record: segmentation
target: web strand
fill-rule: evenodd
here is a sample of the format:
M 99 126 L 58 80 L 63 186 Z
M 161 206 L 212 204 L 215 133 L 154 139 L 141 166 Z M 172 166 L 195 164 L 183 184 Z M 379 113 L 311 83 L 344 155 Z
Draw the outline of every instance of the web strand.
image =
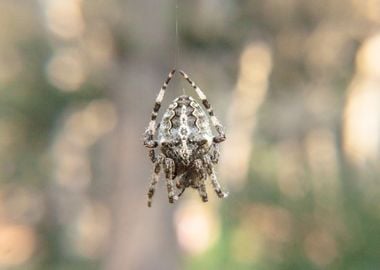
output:
M 179 0 L 174 0 L 176 1 L 175 10 L 175 69 L 177 70 L 179 69 L 180 61 L 180 53 L 179 34 L 179 21 L 178 17 L 179 9 Z M 185 89 L 183 86 L 182 89 L 183 95 L 187 94 L 186 93 Z
M 180 0 L 176 0 L 175 13 L 175 69 L 178 69 L 179 67 L 179 56 L 180 52 L 179 49 L 179 34 L 178 17 L 178 10 L 179 6 L 178 1 Z

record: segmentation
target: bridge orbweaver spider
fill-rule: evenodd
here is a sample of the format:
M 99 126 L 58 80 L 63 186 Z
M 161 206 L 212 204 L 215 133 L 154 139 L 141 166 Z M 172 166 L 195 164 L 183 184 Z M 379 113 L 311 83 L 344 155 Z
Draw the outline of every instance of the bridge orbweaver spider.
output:
M 189 186 L 197 190 L 203 202 L 208 202 L 208 196 L 206 190 L 205 182 L 209 177 L 216 193 L 219 198 L 225 198 L 229 193 L 223 192 L 216 176 L 214 165 L 218 163 L 219 155 L 219 143 L 223 142 L 226 138 L 223 127 L 214 114 L 213 110 L 204 93 L 189 77 L 185 72 L 179 71 L 183 78 L 189 82 L 196 92 L 207 112 L 209 116 L 209 118 L 199 104 L 191 96 L 183 95 L 176 98 L 169 106 L 164 114 L 162 119 L 157 127 L 156 122 L 158 114 L 166 89 L 176 70 L 172 70 L 161 88 L 154 105 L 149 125 L 144 134 L 144 144 L 149 150 L 149 156 L 153 164 L 153 174 L 148 193 L 148 206 L 151 207 L 156 185 L 158 181 L 161 168 L 165 175 L 169 202 L 172 203 L 178 199 Z M 213 135 L 209 119 L 217 132 L 216 136 Z M 159 147 L 159 154 L 157 155 L 155 149 Z M 180 191 L 177 195 L 175 191 L 176 187 Z M 158 128 L 157 140 L 154 138 Z

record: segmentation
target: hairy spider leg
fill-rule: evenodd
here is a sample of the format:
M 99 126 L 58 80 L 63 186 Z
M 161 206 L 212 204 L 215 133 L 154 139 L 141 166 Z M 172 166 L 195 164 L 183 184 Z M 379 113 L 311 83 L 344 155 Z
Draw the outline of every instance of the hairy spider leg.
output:
M 165 158 L 163 164 L 164 162 L 164 166 L 166 178 L 166 182 L 168 194 L 169 203 L 174 203 L 175 200 L 178 200 L 178 196 L 174 194 L 175 185 L 174 181 L 175 175 L 174 176 L 175 168 L 175 163 L 173 159 L 169 158 Z
M 148 154 L 152 162 L 155 163 L 157 161 L 156 154 L 154 149 L 150 149 L 149 152 L 149 154 Z
M 219 183 L 216 176 L 215 170 L 212 167 L 210 175 L 212 185 L 216 193 L 219 198 L 226 198 L 228 195 L 228 193 L 222 191 Z
M 208 197 L 205 184 L 205 181 L 202 179 L 200 182 L 200 186 L 199 184 L 198 191 L 200 196 L 203 202 L 208 202 Z
M 215 143 L 214 142 L 211 146 L 210 150 L 209 154 L 210 152 L 210 158 L 212 162 L 212 163 L 217 164 L 219 160 L 220 152 L 219 148 L 219 144 Z
M 161 157 L 159 157 L 158 160 L 155 161 L 154 165 L 154 169 L 150 185 L 148 192 L 148 207 L 151 207 L 152 205 L 152 199 L 154 195 L 155 191 L 155 187 L 158 182 L 161 168 Z
M 207 168 L 207 172 L 210 177 L 212 185 L 216 193 L 219 198 L 226 198 L 228 195 L 228 193 L 222 191 L 221 187 L 217 179 L 216 173 L 215 172 L 214 167 L 210 158 L 207 154 L 205 157 L 205 162 L 208 169 Z
M 151 119 L 149 123 L 149 125 L 144 134 L 144 145 L 148 148 L 154 148 L 158 146 L 158 144 L 156 140 L 154 140 L 154 136 L 156 131 L 156 121 L 161 104 L 165 94 L 166 89 L 173 76 L 176 71 L 174 68 L 168 75 L 167 79 L 165 81 L 162 86 L 156 99 L 154 107 L 151 115 Z
M 194 161 L 194 165 L 198 176 L 200 176 L 200 179 L 204 179 L 204 181 L 207 177 L 205 170 L 203 166 L 203 161 L 201 159 L 197 159 Z
M 206 191 L 205 180 L 207 179 L 207 175 L 203 166 L 203 161 L 200 159 L 196 159 L 194 162 L 196 172 L 199 177 L 198 182 L 196 186 L 200 196 L 201 197 L 203 202 L 207 202 L 208 200 L 208 196 Z
M 196 85 L 184 71 L 180 70 L 180 74 L 185 78 L 194 89 L 196 92 L 198 96 L 202 101 L 202 103 L 207 110 L 208 113 L 211 119 L 211 121 L 213 125 L 218 133 L 218 136 L 214 137 L 213 142 L 218 143 L 223 142 L 226 138 L 223 126 L 222 125 L 219 121 L 214 114 L 213 108 L 212 107 L 203 91 Z

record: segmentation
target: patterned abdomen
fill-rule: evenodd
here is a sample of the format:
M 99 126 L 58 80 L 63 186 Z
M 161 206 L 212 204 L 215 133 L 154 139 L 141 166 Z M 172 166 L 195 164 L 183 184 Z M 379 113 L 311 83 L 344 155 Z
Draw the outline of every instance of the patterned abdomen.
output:
M 197 102 L 191 96 L 180 96 L 173 101 L 165 112 L 158 131 L 158 140 L 161 145 L 164 142 L 170 142 L 187 139 L 194 140 L 206 139 L 210 144 L 213 136 L 212 134 L 209 120 L 205 113 Z

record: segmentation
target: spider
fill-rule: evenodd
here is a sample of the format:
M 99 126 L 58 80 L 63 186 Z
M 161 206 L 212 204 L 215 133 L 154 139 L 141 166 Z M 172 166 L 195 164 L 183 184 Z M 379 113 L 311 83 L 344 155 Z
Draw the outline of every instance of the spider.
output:
M 183 95 L 176 98 L 169 106 L 164 114 L 162 119 L 157 127 L 156 122 L 161 103 L 164 97 L 165 91 L 176 70 L 173 69 L 162 86 L 155 102 L 149 125 L 144 134 L 144 144 L 149 150 L 149 156 L 153 164 L 153 172 L 148 194 L 148 206 L 151 207 L 156 185 L 162 168 L 165 174 L 169 202 L 172 203 L 178 199 L 189 186 L 197 190 L 203 202 L 208 202 L 208 196 L 206 190 L 205 182 L 209 177 L 216 193 L 219 198 L 224 198 L 228 196 L 228 193 L 223 192 L 216 176 L 214 165 L 218 163 L 219 155 L 219 143 L 223 142 L 226 138 L 223 127 L 214 114 L 213 110 L 204 93 L 189 77 L 185 72 L 179 71 L 183 78 L 193 87 L 205 108 L 218 135 L 214 136 L 212 133 L 209 119 L 204 111 L 198 103 L 191 96 Z M 179 194 L 175 194 L 175 188 L 179 189 Z M 157 155 L 155 149 L 159 147 L 159 154 Z M 158 128 L 157 140 L 154 138 Z

